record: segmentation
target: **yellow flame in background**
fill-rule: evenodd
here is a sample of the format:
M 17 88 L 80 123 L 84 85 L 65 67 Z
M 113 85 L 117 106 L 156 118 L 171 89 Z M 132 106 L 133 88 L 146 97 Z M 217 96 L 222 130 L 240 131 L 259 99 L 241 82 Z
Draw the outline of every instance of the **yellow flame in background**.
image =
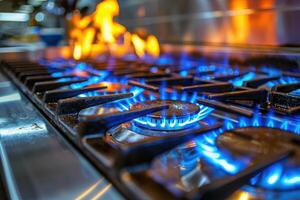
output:
M 143 39 L 137 34 L 132 34 L 122 25 L 114 21 L 114 17 L 118 16 L 120 9 L 117 0 L 105 0 L 98 4 L 94 13 L 88 16 L 81 17 L 80 13 L 78 11 L 74 12 L 70 21 L 71 27 L 69 32 L 70 44 L 73 48 L 73 58 L 77 60 L 90 57 L 94 54 L 106 52 L 107 49 L 113 56 L 120 57 L 130 53 L 131 53 L 132 48 L 138 57 L 143 58 L 146 54 L 155 58 L 159 56 L 160 52 L 160 48 L 158 39 L 154 35 L 150 35 Z
M 154 57 L 158 57 L 160 53 L 159 41 L 158 40 L 154 35 L 149 35 L 146 42 L 146 52 L 148 52 L 148 54 Z
M 74 59 L 79 60 L 81 57 L 81 53 L 82 49 L 81 51 L 81 45 L 80 44 L 76 42 L 74 46 L 73 55 Z
M 132 38 L 132 43 L 133 43 L 136 54 L 140 57 L 143 57 L 145 53 L 146 42 L 142 39 L 136 34 L 133 34 L 131 40 Z
M 84 56 L 88 56 L 91 48 L 92 43 L 94 39 L 95 33 L 95 29 L 93 27 L 89 27 L 91 28 L 88 28 L 83 31 L 82 42 L 82 55 Z
M 234 16 L 231 21 L 232 25 L 232 28 L 230 32 L 229 30 L 229 39 L 228 37 L 229 42 L 236 43 L 242 43 L 246 41 L 249 37 L 250 32 L 249 29 L 249 16 L 245 13 L 240 13 L 240 15 Z M 245 0 L 238 0 L 240 1 L 235 1 L 231 3 L 231 9 L 236 11 L 236 12 L 240 10 L 244 10 L 248 8 L 248 2 Z
M 271 43 L 276 43 L 276 32 L 275 34 L 276 26 L 276 12 L 256 13 L 255 9 L 251 9 L 251 1 L 245 0 L 239 0 L 237 1 L 229 1 L 229 7 L 230 11 L 236 15 L 229 17 L 228 23 L 223 29 L 222 34 L 225 35 L 228 33 L 227 43 L 234 44 L 243 44 L 252 43 L 258 40 L 261 41 L 266 44 Z M 273 7 L 276 1 L 274 0 L 266 0 L 262 1 L 258 1 L 256 7 L 264 9 L 269 9 Z M 216 39 L 222 37 L 221 35 L 216 35 Z M 256 36 L 253 35 L 259 35 L 259 38 Z

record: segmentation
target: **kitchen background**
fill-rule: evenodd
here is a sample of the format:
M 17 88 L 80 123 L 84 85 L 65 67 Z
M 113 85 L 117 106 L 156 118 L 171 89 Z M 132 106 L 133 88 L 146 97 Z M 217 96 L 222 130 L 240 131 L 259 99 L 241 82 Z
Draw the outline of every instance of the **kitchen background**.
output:
M 137 27 L 141 28 L 157 36 L 162 43 L 197 44 L 227 45 L 232 46 L 242 45 L 279 46 L 300 46 L 300 27 L 298 21 L 300 17 L 300 0 L 294 0 L 188 0 L 119 0 L 121 10 L 118 20 L 123 24 L 131 31 L 135 31 Z M 87 0 L 76 1 L 68 0 L 59 1 L 51 0 L 0 0 L 0 47 L 20 46 L 25 47 L 30 46 L 36 48 L 47 45 L 62 45 L 66 44 L 65 30 L 66 26 L 65 18 L 76 8 L 85 14 L 91 13 L 99 1 Z M 49 35 L 55 35 L 59 42 L 49 43 Z

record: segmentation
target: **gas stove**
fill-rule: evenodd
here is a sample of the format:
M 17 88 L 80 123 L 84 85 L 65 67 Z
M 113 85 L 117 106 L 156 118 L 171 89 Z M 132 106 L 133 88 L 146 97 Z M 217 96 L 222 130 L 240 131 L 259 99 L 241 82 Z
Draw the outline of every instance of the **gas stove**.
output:
M 300 71 L 295 67 L 285 67 L 286 63 L 276 62 L 276 67 L 267 58 L 267 63 L 262 59 L 250 59 L 243 63 L 234 62 L 226 63 L 217 62 L 193 56 L 183 58 L 167 55 L 151 61 L 134 59 L 130 57 L 121 59 L 109 57 L 79 61 L 68 59 L 2 60 L 2 68 L 5 73 L 18 87 L 44 114 L 48 119 L 105 176 L 127 199 L 297 199 L 300 193 L 300 135 Z

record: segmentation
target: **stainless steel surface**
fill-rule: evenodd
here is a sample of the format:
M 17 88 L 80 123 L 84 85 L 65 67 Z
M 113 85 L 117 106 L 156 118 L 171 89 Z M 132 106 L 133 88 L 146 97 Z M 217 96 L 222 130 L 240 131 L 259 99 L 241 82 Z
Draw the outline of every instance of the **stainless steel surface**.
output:
M 29 19 L 29 15 L 25 13 L 16 13 L 4 12 L 0 12 L 0 21 L 5 21 L 22 22 L 27 22 Z
M 166 0 L 162 1 L 156 0 L 144 0 L 140 1 L 134 0 L 129 0 L 125 1 L 119 1 L 121 8 L 120 17 L 120 21 L 132 30 L 138 27 L 142 27 L 157 35 L 162 42 L 208 43 L 238 45 L 296 45 L 300 46 L 300 39 L 298 36 L 300 32 L 297 19 L 300 17 L 300 1 L 294 0 L 225 0 L 176 0 L 178 1 Z
M 120 195 L 107 180 L 103 178 L 85 158 L 71 146 L 43 116 L 38 111 L 25 96 L 18 91 L 15 86 L 0 73 L 0 154 L 7 188 L 8 188 L 10 198 L 15 200 L 22 199 L 75 199 L 79 200 L 86 199 L 123 199 Z

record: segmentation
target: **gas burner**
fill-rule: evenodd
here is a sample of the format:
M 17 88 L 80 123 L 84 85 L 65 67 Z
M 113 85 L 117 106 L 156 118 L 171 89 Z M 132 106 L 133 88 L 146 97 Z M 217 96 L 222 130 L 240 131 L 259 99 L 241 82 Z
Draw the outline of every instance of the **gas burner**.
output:
M 43 61 L 39 64 L 21 60 L 17 62 L 1 62 L 4 71 L 53 123 L 62 132 L 72 141 L 101 172 L 123 193 L 137 199 L 143 198 L 156 199 L 284 199 L 298 199 L 300 188 L 300 125 L 298 116 L 300 108 L 300 75 L 294 68 L 289 72 L 263 67 L 252 67 L 246 56 L 243 63 L 230 58 L 229 63 L 220 63 L 216 60 L 204 60 L 197 58 L 198 54 L 189 58 L 179 55 L 174 58 L 167 55 L 156 59 L 156 64 L 144 59 L 123 61 L 106 55 L 96 62 L 85 60 L 86 64 L 80 61 L 56 60 Z M 124 171 L 129 182 L 118 176 Z M 141 181 L 148 183 L 140 187 Z M 217 65 L 206 65 L 211 62 Z M 215 108 L 216 112 L 210 115 Z
M 291 158 L 277 163 L 266 169 L 251 180 L 251 185 L 259 188 L 275 190 L 286 190 L 295 189 L 300 187 L 300 173 L 299 169 L 300 163 L 299 159 L 300 153 L 299 143 L 300 141 L 298 137 L 289 132 L 275 128 L 265 127 L 246 127 L 242 128 L 238 128 L 227 131 L 219 135 L 216 139 L 216 146 L 223 152 L 230 153 L 233 157 L 237 157 L 236 161 L 240 162 L 239 166 L 244 166 L 246 161 L 255 165 L 261 158 L 287 150 L 293 149 L 296 153 Z
M 93 115 L 101 115 L 107 113 L 117 112 L 121 110 L 118 109 L 118 104 L 116 103 L 108 103 L 100 106 L 96 106 L 84 109 L 79 112 L 79 118 L 82 119 L 83 119 L 88 116 Z
M 156 112 L 134 120 L 134 123 L 138 126 L 154 130 L 165 130 L 169 131 L 178 130 L 184 129 L 193 125 L 203 118 L 203 112 L 201 112 L 201 107 L 197 104 L 195 104 L 188 102 L 177 100 L 149 100 L 137 103 L 131 106 L 132 109 L 139 109 L 148 107 L 150 105 L 156 106 L 159 105 L 169 105 L 169 109 L 162 111 Z
M 154 179 L 162 184 L 168 184 L 171 190 L 190 191 L 207 184 L 212 181 L 209 176 L 210 172 L 210 168 L 206 166 L 202 159 L 200 158 L 194 143 L 190 142 L 184 145 L 183 145 L 176 149 L 176 151 L 171 151 L 163 155 L 156 158 L 152 163 L 150 170 L 150 174 Z M 216 169 L 212 172 L 215 174 L 219 173 Z M 162 180 L 167 180 L 163 183 Z M 163 177 L 163 179 L 160 178 Z
M 254 156 L 258 154 L 264 154 L 275 153 L 282 150 L 290 147 L 290 144 L 293 139 L 293 135 L 289 132 L 274 128 L 264 127 L 246 127 L 242 128 L 238 128 L 231 130 L 229 130 L 219 135 L 216 140 L 217 142 L 217 146 L 223 149 L 228 149 L 232 152 L 235 152 L 239 154 L 245 154 Z
M 92 87 L 95 86 L 104 86 L 108 87 L 104 90 L 108 93 L 116 93 L 118 90 L 119 92 L 123 91 L 125 92 L 130 90 L 130 86 L 128 84 L 124 84 L 115 82 L 99 82 L 101 83 L 91 85 Z

